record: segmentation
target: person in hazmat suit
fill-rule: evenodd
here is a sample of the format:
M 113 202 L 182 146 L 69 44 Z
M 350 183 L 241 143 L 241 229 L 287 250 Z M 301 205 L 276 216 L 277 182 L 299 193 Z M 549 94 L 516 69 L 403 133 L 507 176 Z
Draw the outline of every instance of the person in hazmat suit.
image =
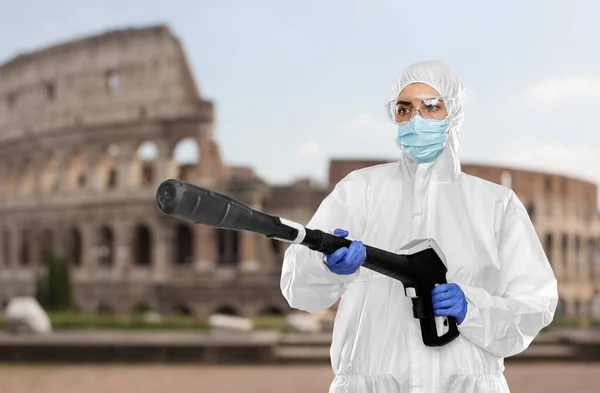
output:
M 351 245 L 328 256 L 300 245 L 291 245 L 285 252 L 280 284 L 282 293 L 292 308 L 314 313 L 329 308 L 339 300 L 330 353 L 334 376 L 329 393 L 436 393 L 477 393 L 510 392 L 504 373 L 504 359 L 524 351 L 540 331 L 553 320 L 558 300 L 557 281 L 524 205 L 511 189 L 461 172 L 458 155 L 459 131 L 463 118 L 464 86 L 452 70 L 436 60 L 412 64 L 403 71 L 393 85 L 392 101 L 387 105 L 388 115 L 397 126 L 397 142 L 400 154 L 399 160 L 353 171 L 340 181 L 320 205 L 307 227 L 327 231 L 352 240 Z M 454 316 L 461 335 L 443 347 L 428 347 L 423 344 L 418 320 L 413 317 L 411 300 L 406 296 L 401 282 L 360 266 L 366 259 L 365 244 L 395 253 L 412 239 L 432 238 L 438 243 L 448 262 L 447 283 L 438 286 L 431 292 L 435 316 Z

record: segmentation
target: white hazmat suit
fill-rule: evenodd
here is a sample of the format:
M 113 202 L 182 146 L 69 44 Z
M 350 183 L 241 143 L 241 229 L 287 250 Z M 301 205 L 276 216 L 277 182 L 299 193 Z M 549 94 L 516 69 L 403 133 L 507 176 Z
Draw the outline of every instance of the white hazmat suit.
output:
M 330 271 L 324 263 L 322 254 L 301 245 L 292 245 L 286 250 L 281 277 L 281 291 L 291 307 L 313 313 L 326 309 L 341 299 L 336 317 L 330 355 L 335 376 L 329 393 L 435 393 L 475 393 L 510 392 L 504 374 L 504 358 L 520 353 L 527 348 L 538 333 L 552 321 L 558 300 L 557 281 L 524 206 L 512 190 L 488 181 L 462 173 L 458 156 L 458 133 L 463 117 L 464 87 L 452 71 L 439 62 L 421 62 L 408 67 L 394 84 L 392 99 L 396 99 L 404 87 L 413 82 L 427 83 L 443 96 L 459 98 L 448 104 L 449 141 L 436 162 L 415 165 L 400 149 L 400 159 L 396 162 L 356 170 L 345 177 L 323 201 L 306 227 L 326 231 L 342 228 L 349 232 L 348 239 L 360 240 L 365 244 L 395 253 L 413 239 L 432 238 L 438 243 L 448 262 L 447 282 L 460 285 L 468 303 L 466 318 L 459 326 L 460 336 L 448 345 L 431 348 L 423 344 L 418 320 L 413 317 L 411 300 L 406 296 L 401 282 L 362 267 L 353 275 L 339 275 Z

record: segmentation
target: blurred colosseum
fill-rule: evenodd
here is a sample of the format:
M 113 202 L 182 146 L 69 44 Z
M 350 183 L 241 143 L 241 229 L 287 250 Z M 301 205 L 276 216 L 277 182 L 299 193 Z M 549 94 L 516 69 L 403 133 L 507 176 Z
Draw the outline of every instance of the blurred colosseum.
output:
M 214 104 L 202 98 L 189 67 L 182 45 L 166 26 L 108 32 L 21 55 L 0 66 L 0 300 L 4 305 L 13 296 L 34 294 L 36 278 L 44 267 L 44 255 L 51 250 L 70 260 L 77 309 L 86 313 L 129 313 L 147 310 L 205 316 L 215 312 L 249 316 L 286 313 L 290 310 L 279 289 L 279 276 L 285 245 L 256 234 L 218 230 L 171 219 L 158 211 L 155 200 L 156 187 L 165 179 L 175 177 L 221 192 L 257 209 L 306 224 L 335 183 L 352 170 L 382 162 L 369 161 L 332 160 L 328 187 L 320 188 L 305 179 L 286 186 L 272 187 L 256 176 L 251 168 L 228 167 L 221 159 L 213 128 Z M 575 316 L 587 316 L 589 303 L 600 284 L 600 221 L 594 184 L 555 175 L 504 168 L 464 165 L 464 171 L 513 188 L 525 203 L 560 281 L 561 301 L 559 312 Z M 198 159 L 187 161 L 176 158 L 184 145 L 195 151 Z

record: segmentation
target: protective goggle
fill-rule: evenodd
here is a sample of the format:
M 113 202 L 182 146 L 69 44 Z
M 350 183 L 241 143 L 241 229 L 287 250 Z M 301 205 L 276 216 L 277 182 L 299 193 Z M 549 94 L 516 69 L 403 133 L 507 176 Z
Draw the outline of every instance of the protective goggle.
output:
M 386 104 L 386 111 L 388 118 L 392 123 L 397 124 L 410 121 L 417 112 L 422 117 L 429 120 L 445 120 L 448 114 L 446 104 L 453 99 L 440 96 L 411 96 L 409 97 L 403 97 L 391 101 Z

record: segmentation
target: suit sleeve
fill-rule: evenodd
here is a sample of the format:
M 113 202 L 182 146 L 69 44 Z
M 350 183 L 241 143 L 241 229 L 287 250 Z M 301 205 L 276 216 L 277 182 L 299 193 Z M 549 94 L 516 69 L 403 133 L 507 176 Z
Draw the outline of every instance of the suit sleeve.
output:
M 464 292 L 468 303 L 467 314 L 462 324 L 458 326 L 460 332 L 469 340 L 478 346 L 499 357 L 509 357 L 524 351 L 543 328 L 549 325 L 553 319 L 558 300 L 557 281 L 534 228 L 524 206 L 512 190 L 507 201 L 500 229 L 498 243 L 501 268 L 498 287 L 503 291 L 500 295 L 493 295 L 484 289 L 460 285 Z
M 282 294 L 292 308 L 313 313 L 319 312 L 332 306 L 345 292 L 349 283 L 358 277 L 360 270 L 351 275 L 339 275 L 330 271 L 324 263 L 323 254 L 301 245 L 291 245 L 285 252 L 280 283 Z M 312 229 L 319 229 L 325 232 L 333 232 L 337 227 L 349 231 L 348 239 L 360 239 L 364 233 L 367 213 L 365 182 L 353 172 L 340 181 L 333 190 L 323 201 L 306 227 Z

